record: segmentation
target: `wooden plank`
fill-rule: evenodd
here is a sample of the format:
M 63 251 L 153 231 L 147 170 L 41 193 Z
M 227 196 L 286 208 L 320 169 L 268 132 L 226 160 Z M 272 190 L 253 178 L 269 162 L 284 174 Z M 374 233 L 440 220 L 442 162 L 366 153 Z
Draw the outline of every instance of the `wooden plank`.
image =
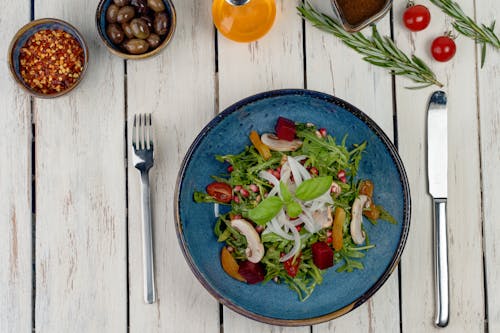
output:
M 3 112 L 0 118 L 0 142 L 0 155 L 2 159 L 0 173 L 0 222 L 0 260 L 3 264 L 0 268 L 0 332 L 30 332 L 32 320 L 31 302 L 32 280 L 31 194 L 31 118 L 29 97 L 20 90 L 11 77 L 7 64 L 7 55 L 10 42 L 17 29 L 29 21 L 30 15 L 30 1 L 24 1 L 14 2 L 0 1 L 0 7 L 3 8 L 0 20 L 0 62 L 0 86 L 0 98 Z
M 36 234 L 36 280 L 35 322 L 37 332 L 125 332 L 127 327 L 126 206 L 124 151 L 124 101 L 123 62 L 108 53 L 95 32 L 94 18 L 96 7 L 85 2 L 61 2 L 46 0 L 40 0 L 35 3 L 36 17 L 58 17 L 74 24 L 86 38 L 90 52 L 90 61 L 87 76 L 79 87 L 68 96 L 52 100 L 35 100 L 36 151 L 36 183 L 37 205 Z
M 129 222 L 130 332 L 219 332 L 219 305 L 194 277 L 184 260 L 174 231 L 174 193 L 178 171 L 185 153 L 197 134 L 215 114 L 215 49 L 209 1 L 176 1 L 177 27 L 172 43 L 156 57 L 145 61 L 128 61 L 127 66 L 129 137 L 128 152 L 131 161 L 131 120 L 135 113 L 152 112 L 156 138 L 155 165 L 151 173 L 155 261 L 158 302 L 153 305 L 145 305 L 143 299 L 140 187 L 138 172 L 129 161 Z
M 391 76 L 381 69 L 364 62 L 359 55 L 344 45 L 336 37 L 318 30 L 307 23 L 306 27 L 307 81 L 309 89 L 327 92 L 345 100 L 359 108 L 377 122 L 389 137 L 393 137 L 393 126 L 392 83 Z M 399 330 L 399 310 L 398 271 L 396 270 L 393 275 L 377 293 L 367 302 L 359 308 L 348 314 L 330 322 L 312 328 L 315 333 L 336 331 L 365 332 L 395 332 Z M 387 17 L 377 24 L 381 34 L 390 35 L 390 19 Z M 332 8 L 324 7 L 317 0 L 314 4 L 319 6 L 323 12 L 330 14 Z M 364 29 L 364 34 L 370 34 L 370 29 Z
M 434 307 L 432 220 L 431 196 L 427 196 L 426 136 L 426 110 L 429 97 L 436 87 L 416 91 L 405 89 L 411 82 L 401 79 L 397 79 L 397 114 L 400 152 L 405 163 L 412 193 L 412 224 L 408 243 L 402 260 L 402 327 L 404 332 L 480 332 L 484 330 L 484 301 L 482 257 L 480 176 L 477 107 L 476 101 L 475 46 L 471 40 L 461 37 L 457 41 L 458 51 L 452 62 L 438 63 L 432 60 L 428 51 L 432 40 L 450 28 L 450 21 L 436 7 L 429 5 L 433 22 L 424 32 L 410 34 L 399 21 L 406 3 L 395 3 L 395 36 L 397 44 L 409 52 L 414 52 L 428 62 L 445 85 L 444 89 L 448 95 L 448 207 L 449 272 L 450 276 L 450 322 L 446 329 L 434 328 Z M 459 2 L 466 13 L 473 13 L 473 2 L 469 0 Z
M 303 76 L 302 34 L 302 24 L 295 8 L 300 1 L 281 0 L 276 2 L 277 8 L 276 20 L 273 27 L 269 33 L 261 39 L 255 42 L 247 44 L 237 43 L 229 40 L 219 34 L 218 41 L 219 84 L 219 111 L 242 98 L 264 91 L 285 88 L 300 88 L 304 87 Z M 224 331 L 229 333 L 236 332 L 240 333 L 249 332 L 273 332 L 277 330 L 281 332 L 308 332 L 309 328 L 279 328 L 250 320 L 224 307 L 223 318 Z
M 499 247 L 500 233 L 500 209 L 498 205 L 498 198 L 500 198 L 500 176 L 498 170 L 500 163 L 500 116 L 498 110 L 500 103 L 500 97 L 498 93 L 500 72 L 500 53 L 489 46 L 484 67 L 478 70 L 478 83 L 479 105 L 481 156 L 483 212 L 483 227 L 485 258 L 488 324 L 489 332 L 500 332 L 500 326 L 500 277 L 500 251 Z M 500 16 L 500 5 L 498 1 L 490 0 L 476 1 L 477 20 L 488 24 Z M 477 58 L 480 59 L 480 53 Z M 498 27 L 496 31 L 498 35 Z

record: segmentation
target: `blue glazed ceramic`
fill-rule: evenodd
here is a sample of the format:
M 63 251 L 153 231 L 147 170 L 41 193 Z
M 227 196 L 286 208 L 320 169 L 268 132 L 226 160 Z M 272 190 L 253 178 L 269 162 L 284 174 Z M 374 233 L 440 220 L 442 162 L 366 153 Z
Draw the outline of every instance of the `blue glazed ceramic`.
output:
M 44 18 L 42 19 L 34 20 L 22 27 L 15 35 L 9 47 L 9 66 L 11 73 L 18 84 L 30 94 L 42 98 L 53 98 L 63 95 L 76 88 L 83 78 L 87 68 L 89 53 L 87 46 L 83 37 L 75 27 L 68 23 L 62 20 L 51 18 Z M 78 41 L 84 52 L 84 59 L 83 70 L 77 82 L 67 89 L 61 92 L 53 94 L 42 94 L 30 88 L 24 81 L 20 72 L 20 50 L 25 45 L 29 38 L 37 32 L 45 29 L 52 30 L 62 30 L 70 34 Z
M 176 27 L 176 12 L 173 3 L 169 0 L 163 0 L 166 13 L 169 19 L 168 26 L 168 31 L 161 44 L 156 48 L 143 54 L 134 55 L 125 52 L 124 50 L 112 43 L 106 33 L 106 11 L 113 2 L 113 0 L 101 0 L 96 11 L 96 24 L 99 35 L 110 52 L 122 58 L 126 59 L 135 60 L 144 59 L 155 55 L 165 48 L 172 38 Z
M 178 237 L 184 255 L 193 272 L 206 289 L 221 302 L 236 311 L 248 317 L 271 324 L 294 326 L 314 324 L 329 320 L 348 312 L 362 304 L 377 291 L 388 278 L 398 263 L 408 235 L 410 222 L 410 192 L 405 170 L 394 146 L 380 128 L 365 114 L 351 105 L 337 98 L 322 93 L 304 90 L 278 90 L 264 93 L 247 98 L 229 107 L 210 122 L 197 137 L 186 155 L 179 174 L 176 196 L 175 212 Z M 225 165 L 216 161 L 214 155 L 237 154 L 250 144 L 248 137 L 249 131 L 272 132 L 278 116 L 283 116 L 298 122 L 310 122 L 327 129 L 329 133 L 338 138 L 347 137 L 348 146 L 366 141 L 368 145 L 360 165 L 358 178 L 373 180 L 375 187 L 374 200 L 385 207 L 397 220 L 397 225 L 381 222 L 375 226 L 364 222 L 372 243 L 377 246 L 369 251 L 363 261 L 365 269 L 349 273 L 336 273 L 337 265 L 325 273 L 323 283 L 317 287 L 311 297 L 303 302 L 285 285 L 280 285 L 270 282 L 264 285 L 248 285 L 231 278 L 222 270 L 219 258 L 222 244 L 218 243 L 213 233 L 213 227 L 216 221 L 213 204 L 198 204 L 193 201 L 193 193 L 197 190 L 203 191 L 212 180 L 210 176 L 226 173 Z

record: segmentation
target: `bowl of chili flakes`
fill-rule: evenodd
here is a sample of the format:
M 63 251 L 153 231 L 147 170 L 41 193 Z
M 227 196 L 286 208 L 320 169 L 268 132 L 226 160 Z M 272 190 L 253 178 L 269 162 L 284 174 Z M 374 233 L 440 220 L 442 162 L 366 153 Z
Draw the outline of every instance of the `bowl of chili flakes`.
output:
M 33 96 L 43 98 L 54 98 L 65 94 L 74 89 L 81 81 L 86 71 L 89 51 L 83 37 L 74 26 L 62 20 L 50 18 L 43 18 L 31 22 L 22 27 L 15 35 L 9 47 L 9 67 L 14 78 L 21 87 Z

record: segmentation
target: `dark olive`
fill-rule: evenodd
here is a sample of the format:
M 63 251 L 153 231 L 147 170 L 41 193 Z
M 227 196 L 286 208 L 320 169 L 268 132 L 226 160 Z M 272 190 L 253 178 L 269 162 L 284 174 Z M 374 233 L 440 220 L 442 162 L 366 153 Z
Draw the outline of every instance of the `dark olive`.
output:
M 144 20 L 147 24 L 149 29 L 151 30 L 149 31 L 153 30 L 153 28 L 154 16 L 145 15 L 140 17 L 140 18 Z
M 167 12 L 160 12 L 155 14 L 155 17 L 153 25 L 156 33 L 161 36 L 166 34 L 167 33 L 168 23 L 168 17 L 166 13 Z
M 113 0 L 116 5 L 122 7 L 128 5 L 130 2 L 130 0 Z
M 147 39 L 146 39 L 151 49 L 157 48 L 161 42 L 161 37 L 154 33 L 151 33 Z
M 116 23 L 118 14 L 119 8 L 117 5 L 113 4 L 111 4 L 108 8 L 106 12 L 106 21 L 109 23 Z
M 165 5 L 163 1 L 164 0 L 147 0 L 147 5 L 156 12 L 160 12 L 165 10 Z
M 147 5 L 147 0 L 132 0 L 131 3 L 135 8 L 137 12 L 141 15 L 146 15 L 150 13 L 150 9 Z
M 142 54 L 146 52 L 148 50 L 149 46 L 148 42 L 142 39 L 131 39 L 126 41 L 122 44 L 122 45 L 125 50 L 131 54 Z
M 135 15 L 135 11 L 133 7 L 131 6 L 126 6 L 119 9 L 117 16 L 117 22 L 120 23 L 124 23 L 130 21 Z
M 149 36 L 150 32 L 146 21 L 140 18 L 134 18 L 130 23 L 130 28 L 131 28 L 134 35 L 136 37 L 140 39 L 145 39 Z
M 123 30 L 117 24 L 113 23 L 107 25 L 106 31 L 107 35 L 114 44 L 119 44 L 123 41 L 125 36 Z
M 134 35 L 129 23 L 122 23 L 121 27 L 125 34 L 127 38 L 131 39 L 134 38 Z

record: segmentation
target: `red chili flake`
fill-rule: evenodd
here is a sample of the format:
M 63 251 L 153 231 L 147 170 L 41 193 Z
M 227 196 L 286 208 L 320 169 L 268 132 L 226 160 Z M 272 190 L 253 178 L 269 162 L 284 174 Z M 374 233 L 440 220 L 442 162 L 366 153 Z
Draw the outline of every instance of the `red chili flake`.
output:
M 62 30 L 55 30 L 45 29 L 37 32 L 29 38 L 25 45 L 21 48 L 19 60 L 21 76 L 28 86 L 39 93 L 48 94 L 53 94 L 61 92 L 69 88 L 77 82 L 83 70 L 84 58 L 84 50 L 78 41 L 70 34 Z

